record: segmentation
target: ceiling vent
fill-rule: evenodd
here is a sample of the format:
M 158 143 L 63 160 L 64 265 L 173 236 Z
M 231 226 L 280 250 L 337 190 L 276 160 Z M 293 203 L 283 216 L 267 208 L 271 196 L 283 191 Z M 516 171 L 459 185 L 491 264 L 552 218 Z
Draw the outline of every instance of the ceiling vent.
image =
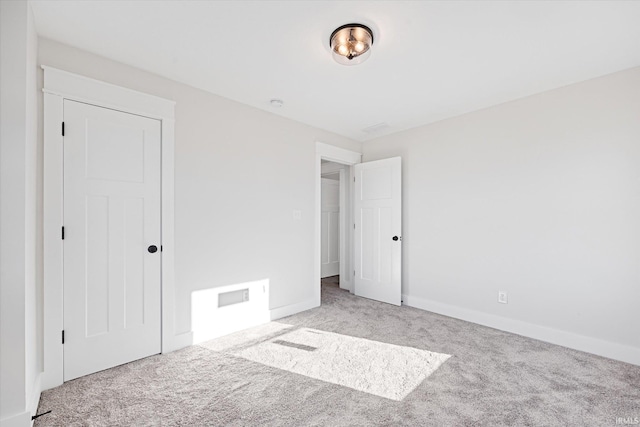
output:
M 384 122 L 382 123 L 376 124 L 363 129 L 362 128 L 362 132 L 372 135 L 373 134 L 377 134 L 391 127 L 386 123 Z

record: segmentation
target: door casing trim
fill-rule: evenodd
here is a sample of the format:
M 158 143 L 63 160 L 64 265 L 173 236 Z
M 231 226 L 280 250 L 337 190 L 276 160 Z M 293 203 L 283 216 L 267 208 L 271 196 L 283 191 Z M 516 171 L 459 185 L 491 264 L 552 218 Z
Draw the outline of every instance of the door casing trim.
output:
M 43 95 L 44 99 L 43 132 L 44 139 L 43 204 L 44 296 L 43 302 L 44 338 L 44 370 L 42 376 L 43 390 L 63 384 L 63 347 L 60 334 L 64 327 L 63 302 L 63 242 L 61 238 L 61 228 L 64 224 L 63 217 L 63 139 L 62 135 L 63 103 L 65 99 L 72 100 L 156 119 L 161 122 L 161 242 L 162 248 L 161 289 L 161 332 L 162 352 L 165 353 L 191 344 L 191 333 L 176 335 L 174 319 L 175 302 L 174 279 L 174 199 L 175 103 L 176 102 L 43 65 L 44 75 Z

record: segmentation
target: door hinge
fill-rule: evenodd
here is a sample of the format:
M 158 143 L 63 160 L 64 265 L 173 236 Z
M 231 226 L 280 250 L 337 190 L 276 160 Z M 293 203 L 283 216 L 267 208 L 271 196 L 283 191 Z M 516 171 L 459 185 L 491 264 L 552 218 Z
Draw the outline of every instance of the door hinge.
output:
M 353 226 L 354 230 L 356 228 L 356 224 L 354 222 Z
M 62 122 L 62 136 L 65 136 L 65 124 L 66 123 Z
M 355 269 L 353 272 L 354 278 L 356 274 L 356 273 Z
M 63 241 L 65 238 L 65 230 L 64 226 L 62 226 L 61 231 L 61 237 Z
M 62 338 L 62 344 L 66 343 L 65 342 L 65 332 L 63 329 L 61 334 Z

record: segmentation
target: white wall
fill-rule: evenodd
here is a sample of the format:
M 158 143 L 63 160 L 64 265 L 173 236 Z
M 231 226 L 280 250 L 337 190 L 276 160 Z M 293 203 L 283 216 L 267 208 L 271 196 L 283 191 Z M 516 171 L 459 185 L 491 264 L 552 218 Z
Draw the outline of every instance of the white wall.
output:
M 39 378 L 42 369 L 41 362 L 42 342 L 39 334 L 38 297 L 41 293 L 36 277 L 37 220 L 36 209 L 37 167 L 37 108 L 36 75 L 37 39 L 31 9 L 27 2 L 0 2 L 0 91 L 1 95 L 0 116 L 0 364 L 0 425 L 5 426 L 25 426 L 30 424 L 30 418 L 35 412 L 40 392 Z
M 364 143 L 364 161 L 400 155 L 403 159 L 403 289 L 404 303 L 640 364 L 640 324 L 637 317 L 640 285 L 640 68 L 635 68 Z M 508 305 L 497 303 L 497 290 L 508 291 Z
M 340 170 L 348 170 L 349 166 L 343 164 L 327 161 L 321 164 L 321 176 L 325 178 L 339 180 L 339 174 Z
M 176 237 L 176 332 L 190 331 L 191 292 L 210 288 L 268 279 L 270 284 L 270 308 L 274 309 L 313 300 L 314 292 L 314 230 L 315 140 L 353 150 L 360 150 L 361 144 L 328 132 L 305 125 L 97 56 L 45 39 L 40 39 L 39 50 L 40 63 L 176 101 L 175 229 Z M 302 220 L 293 220 L 293 210 L 302 210 Z

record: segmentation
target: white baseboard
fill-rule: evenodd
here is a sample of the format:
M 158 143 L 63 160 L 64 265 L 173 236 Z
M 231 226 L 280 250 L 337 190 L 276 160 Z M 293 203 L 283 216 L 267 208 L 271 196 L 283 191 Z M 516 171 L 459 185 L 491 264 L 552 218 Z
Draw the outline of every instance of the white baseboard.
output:
M 31 414 L 28 412 L 21 412 L 23 413 L 16 414 L 6 418 L 0 419 L 0 427 L 26 427 L 30 426 L 32 422 L 31 419 Z
M 512 319 L 442 303 L 408 295 L 403 295 L 403 304 L 409 306 L 482 325 L 558 345 L 629 363 L 640 366 L 640 348 L 633 347 L 573 333 Z
M 346 290 L 347 290 L 352 293 L 353 293 L 353 291 L 352 282 L 349 280 L 344 280 L 341 284 L 340 288 Z
M 314 299 L 310 299 L 300 303 L 288 305 L 270 310 L 270 317 L 272 321 L 304 311 L 314 308 L 318 307 L 319 303 Z
M 187 332 L 175 335 L 163 345 L 163 353 L 167 353 L 187 347 L 193 345 L 193 334 L 190 330 L 189 332 Z

